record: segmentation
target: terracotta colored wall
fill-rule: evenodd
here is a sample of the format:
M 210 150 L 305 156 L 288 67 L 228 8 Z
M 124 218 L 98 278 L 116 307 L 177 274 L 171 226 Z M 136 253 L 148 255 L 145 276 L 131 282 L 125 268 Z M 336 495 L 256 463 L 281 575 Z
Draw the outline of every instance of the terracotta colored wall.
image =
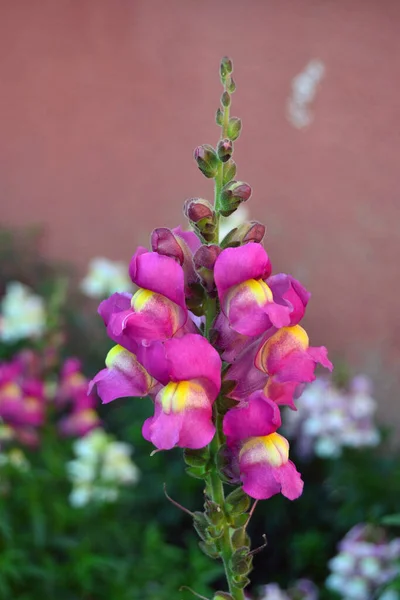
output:
M 398 76 L 400 71 L 400 3 L 396 0 L 376 1 L 288 0 L 281 2 L 238 0 L 226 2 L 183 0 L 18 0 L 14 2 L 0 1 L 0 180 L 1 220 L 9 224 L 45 223 L 49 226 L 48 251 L 52 256 L 69 258 L 84 267 L 93 255 L 128 259 L 137 243 L 145 243 L 153 226 L 173 225 L 179 220 L 182 201 L 190 195 L 210 196 L 211 188 L 192 163 L 192 149 L 199 143 L 215 141 L 218 134 L 213 118 L 220 93 L 217 68 L 220 57 L 226 53 L 234 57 L 238 87 L 233 111 L 244 119 L 244 132 L 236 149 L 240 177 L 253 184 L 252 216 L 268 224 L 268 247 L 276 270 L 287 270 L 299 276 L 314 293 L 307 320 L 315 344 L 326 342 L 333 351 L 369 371 L 380 385 L 387 417 L 397 416 L 400 323 L 398 318 L 400 237 L 399 186 L 400 105 Z M 298 131 L 285 120 L 285 104 L 292 78 L 313 58 L 320 58 L 328 69 L 316 98 L 314 123 L 305 131 Z

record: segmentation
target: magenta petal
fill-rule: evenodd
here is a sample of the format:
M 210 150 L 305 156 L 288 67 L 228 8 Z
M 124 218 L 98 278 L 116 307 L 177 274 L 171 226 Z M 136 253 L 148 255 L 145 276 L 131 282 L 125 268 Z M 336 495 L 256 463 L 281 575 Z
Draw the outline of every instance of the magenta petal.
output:
M 202 448 L 209 444 L 213 438 L 215 433 L 215 427 L 212 421 L 212 408 L 211 405 L 209 407 L 195 410 L 186 410 L 180 434 L 179 443 L 179 447 L 186 448 L 197 449 Z
M 201 245 L 201 241 L 194 232 L 190 231 L 186 231 L 181 228 L 181 225 L 171 230 L 174 234 L 183 240 L 193 255 Z
M 157 341 L 145 346 L 141 345 L 137 351 L 137 356 L 138 360 L 149 374 L 162 384 L 167 385 L 170 379 L 169 370 L 169 364 L 166 355 L 165 343 Z
M 293 462 L 289 460 L 287 463 L 274 470 L 274 476 L 281 486 L 281 493 L 286 497 L 291 500 L 298 498 L 302 494 L 304 483 L 299 472 L 297 471 Z
M 136 313 L 132 310 L 124 312 L 117 313 L 111 317 L 107 330 L 109 337 L 114 340 L 122 340 L 122 344 L 125 348 L 129 342 L 132 347 L 132 351 L 135 352 L 138 344 L 144 340 L 148 342 L 150 341 L 167 339 L 175 334 L 176 321 L 169 307 L 160 305 L 160 309 L 155 317 L 154 311 Z
M 173 381 L 187 381 L 195 379 L 205 379 L 211 384 L 212 402 L 218 394 L 221 384 L 221 368 L 222 364 L 218 353 L 205 338 L 200 335 L 194 334 L 188 334 L 180 338 L 176 338 L 170 339 L 165 342 L 166 356 L 170 378 Z
M 328 352 L 326 348 L 322 346 L 323 347 L 309 347 L 307 351 L 309 356 L 317 363 L 320 363 L 324 367 L 331 371 L 333 370 L 333 366 L 332 362 L 328 358 Z
M 162 412 L 161 408 L 156 406 L 155 415 L 146 420 L 142 429 L 142 434 L 145 439 L 153 444 L 157 448 L 161 450 L 169 450 L 178 445 L 181 428 L 184 417 L 184 413 L 174 413 L 166 414 Z
M 245 398 L 257 390 L 262 390 L 265 386 L 268 380 L 268 375 L 267 375 L 255 367 L 255 358 L 260 347 L 260 341 L 257 340 L 245 347 L 242 353 L 237 357 L 225 376 L 223 380 L 237 382 L 236 386 L 233 391 L 228 395 L 232 398 L 239 400 Z
M 299 323 L 304 316 L 305 310 L 311 295 L 300 283 L 290 275 L 282 274 L 278 274 L 268 278 L 267 283 L 273 294 L 274 302 L 278 304 L 290 306 L 290 325 L 295 325 Z
M 219 349 L 223 350 L 222 359 L 227 362 L 233 363 L 235 359 L 255 338 L 240 334 L 230 326 L 228 318 L 221 312 L 218 315 L 214 325 L 214 330 L 216 333 L 216 340 L 215 344 Z
M 280 492 L 281 490 L 281 486 L 274 476 L 274 468 L 267 464 L 263 463 L 257 463 L 259 464 L 247 465 L 241 472 L 241 479 L 243 483 L 243 490 L 251 497 L 255 499 L 267 499 Z
M 266 397 L 262 392 L 259 391 L 252 394 L 246 402 L 242 403 L 236 408 L 230 409 L 224 417 L 223 424 L 223 433 L 227 437 L 228 445 L 247 438 L 254 437 L 265 436 L 275 432 L 281 424 L 280 412 L 278 406 Z
M 128 293 L 113 293 L 110 297 L 106 299 L 101 302 L 98 308 L 98 313 L 102 318 L 106 326 L 107 326 L 112 315 L 118 312 L 129 310 L 131 306 L 131 302 L 132 294 Z
M 286 356 L 275 362 L 275 363 L 271 369 L 269 369 L 270 374 L 275 376 L 276 381 L 283 383 L 284 382 L 309 382 L 314 380 L 315 362 L 308 352 L 309 351 L 294 350 Z
M 279 328 L 284 327 L 290 324 L 291 317 L 290 316 L 290 308 L 287 306 L 283 306 L 274 302 L 268 303 L 265 308 L 265 311 L 274 327 Z M 259 332 L 262 333 L 263 331 Z
M 147 395 L 156 383 L 137 360 L 136 356 L 119 346 L 115 346 L 109 353 L 106 359 L 106 363 L 107 367 L 98 373 L 89 385 L 88 392 L 90 394 L 94 385 L 97 385 L 97 391 L 104 404 L 117 398 L 133 396 L 140 397 Z
M 230 248 L 224 249 L 218 257 L 215 264 L 214 271 L 214 277 L 218 292 L 221 302 L 226 291 L 232 287 L 250 279 L 265 279 L 271 274 L 271 265 L 267 253 L 261 245 L 256 243 L 249 243 L 245 245 L 235 248 Z
M 279 405 L 286 405 L 295 410 L 297 410 L 293 400 L 298 397 L 299 393 L 303 389 L 304 385 L 297 382 L 278 383 L 273 377 L 268 380 L 266 388 L 264 390 L 265 394 L 273 401 Z
M 98 310 L 107 328 L 107 334 L 114 342 L 122 346 L 131 352 L 135 353 L 137 346 L 137 342 L 128 332 L 124 331 L 125 327 L 121 326 L 126 318 L 132 313 L 131 306 L 131 301 L 132 295 L 127 293 L 126 294 L 116 293 L 100 303 Z
M 146 420 L 143 426 L 142 433 L 144 438 L 152 443 L 157 448 L 161 450 L 169 450 L 176 446 L 183 448 L 199 449 L 206 446 L 212 439 L 215 433 L 215 428 L 212 422 L 212 410 L 211 406 L 198 409 L 191 409 L 180 412 L 166 414 L 162 410 L 160 405 L 156 399 L 154 416 Z
M 277 468 L 265 463 L 260 463 L 246 466 L 241 475 L 243 483 L 243 490 L 250 496 L 256 499 L 267 499 L 280 492 L 286 497 L 291 500 L 298 498 L 301 494 L 303 490 L 303 482 L 293 463 L 289 461 Z
M 158 293 L 164 296 L 185 310 L 186 310 L 184 290 L 184 273 L 182 267 L 172 258 L 151 252 L 145 252 L 138 254 L 136 253 L 131 260 L 130 267 L 130 273 L 132 280 L 138 287 Z

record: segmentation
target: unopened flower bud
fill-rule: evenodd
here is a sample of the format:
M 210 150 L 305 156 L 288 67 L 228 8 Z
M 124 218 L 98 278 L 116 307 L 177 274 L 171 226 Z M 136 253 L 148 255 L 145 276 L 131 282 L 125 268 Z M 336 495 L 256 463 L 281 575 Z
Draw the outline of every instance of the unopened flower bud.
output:
M 229 93 L 231 93 L 235 92 L 236 88 L 236 85 L 234 79 L 231 77 L 229 81 L 228 81 L 226 86 Z
M 201 172 L 208 178 L 213 178 L 216 176 L 218 167 L 218 158 L 216 153 L 213 147 L 209 145 L 205 144 L 197 147 L 194 152 L 194 157 Z
M 218 143 L 217 150 L 218 156 L 222 163 L 223 162 L 227 162 L 231 157 L 233 150 L 233 145 L 231 141 L 231 140 L 227 139 L 222 140 Z
M 250 242 L 261 243 L 261 242 L 265 234 L 265 227 L 262 223 L 255 221 L 248 222 L 245 222 L 229 232 L 221 242 L 221 248 L 240 246 Z
M 231 100 L 229 93 L 226 91 L 224 91 L 221 97 L 221 103 L 223 107 L 228 107 L 230 106 Z
M 216 458 L 216 464 L 219 476 L 224 481 L 232 485 L 240 485 L 240 474 L 237 469 L 236 465 L 233 459 L 232 451 L 225 445 L 222 445 L 218 451 Z M 244 522 L 236 525 L 238 526 L 243 526 Z M 246 520 L 248 515 L 240 515 L 245 517 Z
M 226 56 L 222 58 L 220 66 L 220 70 L 221 80 L 225 80 L 226 76 L 233 72 L 233 65 L 232 61 L 228 56 L 227 58 Z
M 222 126 L 223 124 L 223 114 L 220 108 L 218 108 L 216 112 L 216 121 L 217 125 Z
M 246 587 L 250 584 L 250 579 L 246 576 L 242 575 L 238 575 L 233 577 L 233 582 L 235 585 L 235 586 L 241 588 L 239 589 L 243 589 Z
M 201 511 L 197 511 L 193 513 L 193 524 L 196 531 L 201 539 L 205 541 L 209 541 L 209 536 L 208 531 L 209 523 L 204 513 L 200 512 Z
M 223 183 L 224 185 L 229 182 L 234 178 L 236 174 L 236 170 L 237 170 L 235 161 L 232 159 L 225 165 L 224 170 Z
M 216 547 L 215 543 L 211 542 L 208 542 L 200 541 L 199 544 L 200 549 L 208 556 L 213 559 L 216 559 L 220 557 L 220 555 L 219 551 Z
M 239 137 L 241 130 L 242 125 L 241 120 L 241 119 L 237 117 L 233 117 L 229 119 L 227 134 L 229 138 L 233 141 L 234 141 Z
M 212 206 L 207 200 L 198 198 L 187 199 L 184 205 L 184 213 L 185 215 L 197 230 L 206 241 L 210 241 L 214 239 L 214 237 L 216 226 L 216 216 Z
M 219 504 L 211 500 L 207 499 L 204 506 L 205 508 L 205 513 L 207 518 L 209 522 L 213 525 L 219 526 L 225 522 L 225 516 Z
M 246 532 L 246 527 L 241 527 L 239 528 L 234 530 L 231 536 L 231 540 L 232 546 L 235 549 L 246 546 L 249 547 L 250 545 L 250 538 Z
M 233 554 L 230 561 L 230 567 L 233 574 L 237 576 L 244 576 L 248 574 L 252 569 L 252 557 L 249 553 L 249 547 L 243 547 L 236 550 Z
M 208 292 L 211 293 L 215 292 L 215 285 L 213 272 L 215 263 L 222 250 L 218 245 L 202 245 L 196 252 L 193 257 L 193 261 L 195 269 L 198 274 L 203 285 Z
M 220 198 L 221 204 L 220 214 L 225 217 L 230 215 L 237 209 L 241 202 L 247 201 L 251 195 L 251 187 L 246 183 L 234 180 L 232 180 L 223 187 Z
M 184 459 L 185 463 L 189 466 L 196 467 L 205 467 L 208 462 L 210 457 L 209 454 L 208 447 L 200 449 L 184 449 Z
M 250 505 L 250 499 L 240 486 L 232 492 L 227 496 L 225 505 L 227 513 L 230 515 L 236 515 L 241 514 L 247 511 Z
M 178 261 L 181 266 L 184 261 L 184 254 L 182 249 L 172 231 L 167 228 L 158 228 L 153 230 L 151 237 L 151 244 L 153 252 L 173 258 Z

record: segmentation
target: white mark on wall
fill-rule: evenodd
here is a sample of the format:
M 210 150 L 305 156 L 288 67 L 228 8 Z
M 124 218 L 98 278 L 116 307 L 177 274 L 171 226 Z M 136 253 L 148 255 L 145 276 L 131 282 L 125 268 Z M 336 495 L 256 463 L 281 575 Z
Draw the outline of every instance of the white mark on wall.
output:
M 313 120 L 312 105 L 320 82 L 324 76 L 325 72 L 325 67 L 322 61 L 313 58 L 306 66 L 303 71 L 293 78 L 291 86 L 291 94 L 287 101 L 286 113 L 289 121 L 293 126 L 299 129 L 309 126 Z

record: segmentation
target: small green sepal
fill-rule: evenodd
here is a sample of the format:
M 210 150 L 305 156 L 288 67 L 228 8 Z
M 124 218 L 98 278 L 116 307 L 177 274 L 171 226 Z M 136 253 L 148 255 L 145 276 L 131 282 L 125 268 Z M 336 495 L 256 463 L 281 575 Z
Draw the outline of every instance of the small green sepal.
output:
M 246 513 L 250 506 L 250 499 L 248 495 L 243 491 L 242 487 L 238 487 L 226 497 L 225 506 L 226 511 L 229 515 L 234 517 L 241 514 Z
M 228 137 L 233 141 L 235 141 L 239 136 L 241 131 L 242 125 L 241 119 L 237 117 L 231 117 L 228 124 L 227 133 Z

